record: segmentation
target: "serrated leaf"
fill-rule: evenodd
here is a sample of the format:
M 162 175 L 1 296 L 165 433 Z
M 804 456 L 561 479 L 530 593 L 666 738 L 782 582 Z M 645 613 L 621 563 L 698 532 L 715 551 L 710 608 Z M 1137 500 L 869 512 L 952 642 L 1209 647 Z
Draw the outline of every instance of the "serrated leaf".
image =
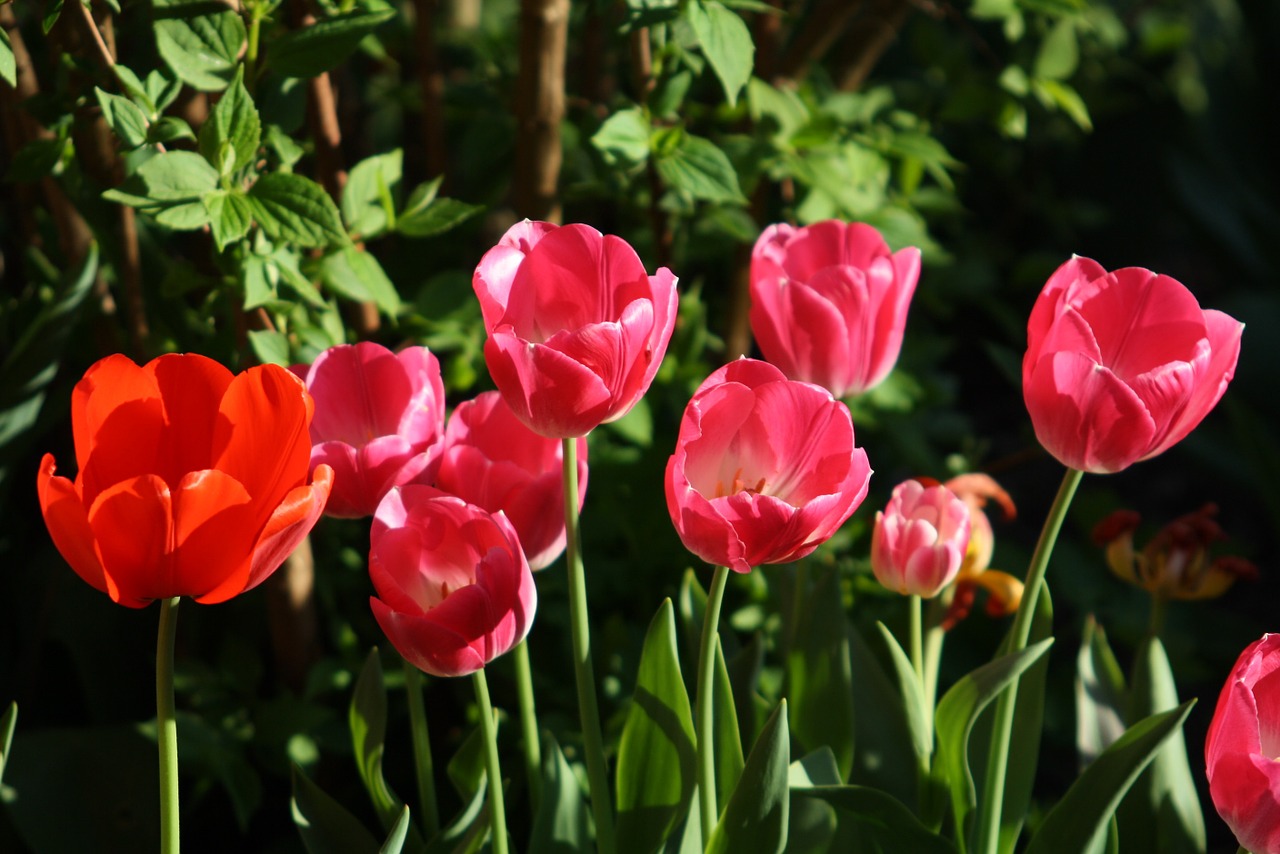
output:
M 223 191 L 219 190 L 205 195 L 202 200 L 209 216 L 212 235 L 219 251 L 223 251 L 226 246 L 243 238 L 252 223 L 253 210 L 243 193 L 236 191 Z M 262 303 L 250 304 L 247 300 L 243 309 L 248 310 L 256 307 Z
M 1051 854 L 1062 851 L 1092 851 L 1104 844 L 1117 806 L 1137 777 L 1148 765 L 1168 738 L 1179 732 L 1195 701 L 1189 700 L 1173 710 L 1148 717 L 1132 726 L 1078 777 L 1065 794 L 1043 819 L 1026 850 L 1027 854 Z
M 384 194 L 393 199 L 397 195 L 403 172 L 403 156 L 400 148 L 384 154 L 372 156 L 361 161 L 350 171 L 341 199 L 341 211 L 348 228 L 352 232 L 366 238 L 379 234 L 387 228 L 388 220 L 384 200 Z
M 751 77 L 755 49 L 750 32 L 742 18 L 716 0 L 694 0 L 688 3 L 686 12 L 702 51 L 721 83 L 730 106 L 735 105 L 739 93 Z
M 738 785 L 724 809 L 707 845 L 707 854 L 749 851 L 759 854 L 781 854 L 786 845 L 789 814 L 789 794 L 788 783 L 790 756 L 787 701 L 783 698 L 767 722 L 751 752 Z
M 674 614 L 671 599 L 665 599 L 651 623 L 643 645 L 636 686 L 619 746 L 616 783 L 618 812 L 617 837 L 620 852 L 650 852 L 661 846 L 680 817 L 688 810 L 696 779 L 695 737 L 690 705 L 679 665 Z
M 608 118 L 591 138 L 592 145 L 599 151 L 607 164 L 614 165 L 633 166 L 645 162 L 649 155 L 649 142 L 652 131 L 650 124 L 643 111 L 636 107 L 617 111 Z
M 391 10 L 374 12 L 357 12 L 335 16 L 315 23 L 305 28 L 287 33 L 268 45 L 267 63 L 277 72 L 288 77 L 313 77 L 337 67 L 354 51 L 362 39 L 382 24 L 392 19 L 396 13 Z
M 210 0 L 152 0 L 157 50 L 179 80 L 198 90 L 210 92 L 223 90 L 232 79 L 238 64 L 238 57 L 247 39 L 247 34 L 241 16 L 226 5 Z
M 668 186 L 687 193 L 695 199 L 711 202 L 742 204 L 746 201 L 741 192 L 736 171 L 724 152 L 709 140 L 684 133 L 674 148 L 656 159 L 656 166 L 661 177 Z
M 244 67 L 239 65 L 234 78 L 199 131 L 199 150 L 206 160 L 225 176 L 252 165 L 257 160 L 257 152 L 261 139 L 261 124 L 257 109 L 243 82 Z M 221 152 L 223 145 L 229 145 L 235 156 L 224 166 Z
M 153 120 L 177 99 L 182 90 L 183 82 L 170 74 L 164 73 L 167 69 L 157 69 L 149 72 L 145 81 L 142 85 L 146 96 L 145 100 L 154 105 Z
M 209 214 L 202 201 L 197 200 L 169 205 L 154 211 L 154 219 L 160 224 L 175 230 L 198 230 L 209 224 Z
M 176 117 L 162 117 L 148 127 L 146 143 L 151 144 L 163 144 L 179 140 L 196 140 L 196 136 L 187 122 Z
M 12 49 L 11 41 L 7 30 L 0 28 L 0 77 L 11 87 L 16 88 L 16 59 Z
M 279 276 L 278 270 L 269 260 L 256 255 L 250 255 L 240 263 L 239 274 L 242 287 L 244 304 L 246 310 L 267 304 L 277 299 L 276 282 Z M 287 338 L 280 336 L 283 343 L 283 352 L 287 356 L 289 349 Z M 259 361 L 269 361 L 260 357 Z M 277 350 L 272 352 L 273 356 L 277 354 Z M 273 343 L 273 347 L 281 346 Z
M 394 317 L 399 313 L 401 304 L 398 293 L 374 256 L 352 245 L 324 256 L 320 269 L 321 278 L 325 285 L 338 294 L 357 301 L 373 301 L 388 317 Z
M 759 124 L 769 119 L 777 128 L 770 138 L 777 145 L 785 142 L 808 122 L 809 116 L 807 106 L 796 92 L 776 88 L 754 76 L 748 83 L 747 92 L 749 113 L 755 123 Z
M 127 98 L 106 92 L 100 88 L 95 87 L 95 94 L 103 113 L 103 117 L 113 131 L 125 144 L 128 149 L 136 148 L 146 142 L 148 131 L 147 117 L 139 107 Z
M 175 151 L 155 155 L 141 165 L 135 174 L 140 181 L 145 198 L 158 202 L 181 202 L 199 200 L 205 193 L 215 189 L 218 181 L 218 174 L 200 155 L 186 151 Z
M 585 804 L 581 785 L 553 736 L 548 731 L 543 738 L 543 778 L 542 793 L 533 825 L 528 850 L 530 854 L 575 854 L 589 849 L 592 837 L 590 811 Z
M 272 173 L 262 177 L 250 188 L 248 196 L 258 223 L 273 241 L 285 241 L 301 247 L 322 247 L 349 242 L 336 205 L 321 186 L 308 178 L 290 173 Z
M 297 765 L 293 765 L 291 811 L 308 854 L 375 854 L 379 849 L 378 842 L 355 817 L 309 779 Z
M 433 236 L 450 230 L 483 210 L 483 206 L 471 204 L 448 198 L 435 198 L 433 187 L 431 200 L 425 203 L 411 195 L 403 213 L 397 219 L 396 230 L 405 236 L 415 238 Z M 439 178 L 432 183 L 438 186 Z M 429 185 L 421 185 L 419 189 Z

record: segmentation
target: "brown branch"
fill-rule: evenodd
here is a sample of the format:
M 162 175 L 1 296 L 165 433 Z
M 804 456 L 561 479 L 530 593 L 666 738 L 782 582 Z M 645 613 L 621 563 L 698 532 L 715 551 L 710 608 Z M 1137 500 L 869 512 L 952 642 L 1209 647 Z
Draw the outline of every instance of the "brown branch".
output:
M 912 7 L 910 0 L 871 0 L 869 6 L 855 22 L 842 52 L 846 60 L 836 74 L 840 91 L 848 92 L 860 89 L 882 56 L 894 42 Z
M 299 694 L 305 686 L 307 673 L 310 667 L 321 656 L 317 629 L 318 621 L 314 591 L 315 571 L 311 538 L 307 536 L 278 570 L 269 577 L 263 586 L 266 594 L 269 628 L 275 662 L 281 679 L 289 687 Z
M 855 15 L 867 0 L 856 2 L 852 0 L 819 0 L 812 12 L 802 19 L 802 27 L 793 37 L 779 63 L 775 77 L 794 80 L 804 77 L 810 65 L 819 61 L 839 38 Z
M 444 102 L 444 80 L 436 37 L 436 23 L 439 0 L 414 0 L 415 20 L 414 39 L 417 64 L 417 73 L 422 100 L 422 126 L 423 152 L 427 173 L 431 177 L 445 175 L 447 180 L 447 153 Z
M 519 72 L 516 87 L 517 136 L 513 199 L 518 216 L 559 223 L 561 212 L 557 188 L 562 157 L 559 126 L 565 111 L 565 63 L 570 5 L 569 0 L 521 0 L 520 23 Z

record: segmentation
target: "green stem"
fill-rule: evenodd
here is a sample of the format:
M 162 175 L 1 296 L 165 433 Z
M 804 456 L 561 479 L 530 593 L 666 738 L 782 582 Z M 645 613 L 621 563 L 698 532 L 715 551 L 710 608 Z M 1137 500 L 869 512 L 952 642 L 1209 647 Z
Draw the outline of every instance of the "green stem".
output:
M 915 671 L 917 680 L 921 686 L 922 694 L 925 689 L 924 678 L 923 635 L 923 605 L 921 596 L 913 594 L 909 596 L 909 648 L 911 662 Z
M 713 678 L 720 611 L 729 572 L 727 567 L 720 566 L 716 568 L 707 600 L 701 637 L 697 682 L 696 709 L 696 728 L 698 768 L 698 783 L 702 837 L 705 846 L 718 822 L 718 814 L 715 784 Z
M 477 702 L 480 708 L 481 724 L 486 747 L 486 772 L 488 781 L 493 854 L 508 854 L 503 785 L 500 768 L 495 721 L 484 669 L 482 668 L 473 673 L 473 679 Z
M 530 662 L 526 639 L 513 649 L 524 749 L 527 781 L 530 798 L 531 812 L 536 815 L 540 795 L 541 771 L 540 740 L 536 714 Z
M 407 661 L 403 661 L 405 684 L 410 716 L 414 764 L 421 816 L 423 835 L 428 840 L 435 836 L 439 829 L 439 816 L 434 781 L 433 762 L 422 690 L 423 684 L 421 672 Z
M 975 854 L 996 854 L 998 849 L 1005 782 L 1014 713 L 1017 698 L 1018 680 L 1014 680 L 1000 695 L 997 701 L 982 798 L 979 808 Z M 1009 647 L 1003 653 L 1015 653 L 1025 650 L 1049 560 L 1059 532 L 1073 497 L 1083 475 L 1083 471 L 1068 469 L 1049 512 L 1029 565 L 1024 585 L 1023 597 L 1012 628 Z
M 1148 634 L 1154 638 L 1160 637 L 1163 631 L 1167 611 L 1168 599 L 1159 594 L 1152 594 L 1148 630 Z
M 250 18 L 245 59 L 244 85 L 248 91 L 252 92 L 255 86 L 258 56 L 259 58 L 261 24 L 264 13 L 262 3 L 253 3 L 250 8 Z
M 928 626 L 924 641 L 924 692 L 925 708 L 928 715 L 927 721 L 932 725 L 933 711 L 935 707 L 942 649 L 946 634 L 940 623 L 946 609 L 940 607 L 940 600 L 935 597 L 929 603 Z
M 569 577 L 569 603 L 576 683 L 592 809 L 596 830 L 597 850 L 603 854 L 612 854 L 616 849 L 611 801 L 591 656 L 584 567 L 581 556 L 577 465 L 576 461 L 577 439 L 567 438 L 562 441 L 564 496 L 564 508 L 566 523 L 566 555 Z
M 157 713 L 156 732 L 159 757 L 160 819 L 160 847 L 162 854 L 178 854 L 180 849 L 177 735 L 174 694 L 173 669 L 177 611 L 179 596 L 161 601 L 156 660 L 156 697 Z

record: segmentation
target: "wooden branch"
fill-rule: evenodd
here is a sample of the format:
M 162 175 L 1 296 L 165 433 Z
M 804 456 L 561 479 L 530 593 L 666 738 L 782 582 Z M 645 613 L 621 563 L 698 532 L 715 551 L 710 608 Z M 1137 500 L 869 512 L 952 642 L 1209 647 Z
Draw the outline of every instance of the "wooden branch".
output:
M 414 0 L 415 19 L 414 36 L 418 81 L 422 99 L 421 125 L 423 145 L 423 156 L 428 177 L 444 175 L 447 184 L 447 153 L 444 102 L 444 82 L 436 36 L 436 25 L 439 0 Z
M 278 570 L 270 576 L 263 585 L 266 595 L 269 628 L 274 658 L 281 681 L 296 692 L 301 692 L 305 685 L 308 671 L 311 665 L 320 658 L 317 611 L 314 592 L 315 572 L 311 538 L 307 536 Z
M 854 23 L 842 54 L 847 58 L 836 74 L 840 90 L 848 92 L 860 89 L 880 59 L 896 39 L 898 33 L 912 8 L 911 0 L 871 0 L 867 8 Z
M 513 200 L 518 216 L 558 223 L 562 214 L 557 187 L 562 158 L 560 128 L 565 110 L 565 65 L 570 5 L 569 0 L 521 0 L 519 75 L 517 80 L 515 110 L 517 122 L 516 157 L 513 184 Z

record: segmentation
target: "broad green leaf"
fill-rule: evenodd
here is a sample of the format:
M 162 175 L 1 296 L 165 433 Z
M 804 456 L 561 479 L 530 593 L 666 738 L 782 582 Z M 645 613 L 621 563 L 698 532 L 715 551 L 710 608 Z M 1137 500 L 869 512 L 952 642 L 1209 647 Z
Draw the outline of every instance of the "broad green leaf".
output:
M 390 789 L 383 775 L 382 766 L 385 746 L 386 720 L 386 696 L 378 651 L 375 646 L 367 656 L 356 684 L 349 708 L 348 719 L 357 769 L 385 830 L 393 826 L 403 804 Z
M 1087 766 L 1123 733 L 1125 712 L 1128 702 L 1124 676 L 1107 642 L 1105 631 L 1090 614 L 1086 621 L 1083 632 L 1081 649 L 1077 659 L 1076 693 L 1077 749 L 1081 767 Z
M 299 767 L 293 764 L 291 812 L 304 844 L 309 854 L 375 854 L 380 847 L 377 841 L 355 817 L 309 779 Z
M 174 151 L 159 154 L 149 159 L 138 168 L 136 175 L 141 182 L 146 198 L 159 202 L 177 202 L 198 201 L 207 192 L 215 189 L 218 182 L 218 174 L 199 154 L 186 151 Z
M 304 176 L 288 173 L 272 173 L 262 177 L 250 188 L 248 196 L 257 222 L 273 241 L 285 241 L 301 247 L 322 247 L 349 242 L 336 205 L 320 185 Z
M 113 131 L 125 144 L 128 149 L 136 148 L 147 141 L 149 124 L 146 116 L 141 109 L 128 98 L 106 92 L 100 88 L 95 87 L 95 94 L 103 113 L 103 117 Z
M 725 203 L 744 204 L 745 200 L 740 189 L 736 171 L 723 151 L 708 139 L 684 133 L 672 150 L 663 152 L 656 160 L 657 171 L 667 185 L 688 194 L 697 200 Z
M 809 111 L 800 97 L 795 91 L 778 89 L 754 76 L 748 83 L 747 92 L 749 112 L 753 121 L 758 125 L 766 121 L 772 122 L 776 129 L 770 136 L 771 141 L 777 146 L 781 147 L 801 128 L 809 121 Z
M 350 231 L 365 238 L 379 234 L 388 228 L 387 206 L 392 205 L 402 178 L 402 150 L 396 149 L 384 154 L 372 156 L 361 161 L 350 171 L 341 199 L 341 209 L 343 217 Z
M 162 117 L 148 126 L 146 144 L 164 144 L 178 140 L 196 140 L 196 136 L 187 122 L 175 117 Z
M 487 783 L 482 772 L 479 784 L 463 808 L 448 825 L 441 830 L 426 846 L 425 854 L 473 854 L 480 851 L 487 837 L 489 828 L 487 804 Z
M 485 761 L 486 745 L 482 729 L 477 725 L 466 737 L 446 766 L 446 774 L 455 788 L 464 799 L 468 798 L 484 787 L 487 779 Z M 502 712 L 498 709 L 498 724 L 500 729 L 503 722 Z
M 395 288 L 374 256 L 354 246 L 348 246 L 323 257 L 319 271 L 323 283 L 338 294 L 357 301 L 373 301 L 388 317 L 394 317 L 399 313 L 401 304 Z
M 910 660 L 888 628 L 882 623 L 877 622 L 877 627 L 890 654 L 890 659 L 893 665 L 893 673 L 901 696 L 908 729 L 911 735 L 917 757 L 926 758 L 932 755 L 933 749 L 931 729 L 926 725 L 924 702 L 922 687 Z
M 789 731 L 787 719 L 787 701 L 783 698 L 763 729 L 747 760 L 739 784 L 725 807 L 707 845 L 706 854 L 725 854 L 749 851 L 755 854 L 781 854 L 786 845 L 789 813 L 788 767 L 790 763 Z
M 35 182 L 53 173 L 71 151 L 68 139 L 60 135 L 52 138 L 36 138 L 29 141 L 13 156 L 5 173 L 6 180 L 18 183 Z
M 651 126 L 643 111 L 635 106 L 612 113 L 591 138 L 592 145 L 599 151 L 607 164 L 628 167 L 644 163 L 649 154 Z
M 448 198 L 437 198 L 435 194 L 440 182 L 438 178 L 414 189 L 397 221 L 395 230 L 408 237 L 429 237 L 448 231 L 483 210 L 483 206 L 471 204 Z
M 209 224 L 209 215 L 202 201 L 196 200 L 169 205 L 154 212 L 155 220 L 160 224 L 175 230 L 198 230 Z
M 787 694 L 791 703 L 790 729 L 800 748 L 808 752 L 829 745 L 837 758 L 843 781 L 848 779 L 854 760 L 854 686 L 848 640 L 848 624 L 841 601 L 838 573 L 834 569 L 824 573 L 811 590 L 797 593 L 805 598 L 801 609 L 791 609 L 805 618 L 793 628 L 793 640 L 787 659 Z
M 589 850 L 592 838 L 590 812 L 584 801 L 582 787 L 554 737 L 548 731 L 543 738 L 543 781 L 541 797 L 533 824 L 528 850 L 530 854 L 569 854 Z
M 732 684 L 727 668 L 719 636 L 717 636 L 715 661 L 713 705 L 717 803 L 725 803 L 738 784 L 744 767 L 744 758 Z
M 969 761 L 969 738 L 975 722 L 984 708 L 1047 651 L 1052 641 L 1046 640 L 1029 646 L 1021 652 L 1002 656 L 976 669 L 960 679 L 940 700 L 935 711 L 935 730 L 937 742 L 935 773 L 940 773 L 950 790 L 955 827 L 967 829 L 969 816 L 976 805 L 977 798 Z
M 12 739 L 16 724 L 18 712 L 17 702 L 11 702 L 5 712 L 0 718 L 0 780 L 3 779 L 4 766 L 11 752 Z
M 751 77 L 755 48 L 748 28 L 740 15 L 730 10 L 717 0 L 690 0 L 686 10 L 690 24 L 696 35 L 701 49 L 721 83 L 730 106 L 735 105 L 740 91 Z
M 239 270 L 245 308 L 247 310 L 268 304 L 278 299 L 277 285 L 279 278 L 279 270 L 267 259 L 253 254 L 241 261 Z M 283 357 L 287 357 L 289 348 L 287 336 L 280 335 L 282 351 Z M 280 362 L 286 366 L 289 362 Z
M 1117 812 L 1120 836 L 1124 841 L 1126 852 L 1158 854 L 1205 851 L 1207 843 L 1205 825 L 1195 782 L 1188 759 L 1185 738 L 1178 732 L 1168 740 L 1134 783 Z M 1153 714 L 1175 708 L 1179 703 L 1173 671 L 1159 637 L 1147 636 L 1135 654 L 1127 719 L 1137 721 Z
M 379 849 L 379 854 L 400 854 L 408 836 L 410 828 L 410 809 L 406 806 L 401 810 L 400 815 L 395 824 L 391 829 L 385 841 Z
M 661 846 L 679 818 L 688 810 L 697 774 L 695 739 L 691 709 L 679 665 L 674 614 L 671 599 L 665 599 L 650 624 L 642 651 L 635 691 L 619 745 L 616 780 L 618 816 L 617 829 L 619 849 L 624 852 L 650 852 Z
M 1066 113 L 1082 130 L 1091 131 L 1092 125 L 1087 106 L 1076 90 L 1067 84 L 1051 79 L 1034 79 L 1031 84 L 1033 90 L 1043 105 L 1049 108 L 1057 108 Z
M 803 797 L 820 799 L 835 808 L 841 814 L 842 828 L 846 819 L 856 823 L 856 836 L 859 842 L 858 850 L 896 852 L 910 852 L 914 854 L 954 854 L 956 848 L 951 842 L 927 829 L 911 810 L 890 795 L 877 789 L 861 786 L 822 785 L 818 786 L 797 786 L 793 784 L 792 793 Z
M 149 118 L 156 120 L 163 111 L 177 99 L 182 89 L 183 81 L 164 72 L 168 69 L 157 69 L 149 72 L 145 81 L 141 84 L 145 95 L 145 101 L 155 106 Z M 117 76 L 119 76 L 119 66 L 117 66 Z
M 1069 18 L 1063 18 L 1056 23 L 1042 42 L 1034 64 L 1033 72 L 1036 77 L 1055 80 L 1065 80 L 1075 72 L 1079 58 L 1078 45 L 1074 22 Z
M 1131 727 L 1078 777 L 1066 793 L 1043 819 L 1026 850 L 1026 854 L 1051 854 L 1064 851 L 1092 851 L 1104 844 L 1116 808 L 1137 777 L 1148 765 L 1168 738 L 1177 734 L 1195 702 L 1191 700 L 1172 710 L 1147 717 Z
M 232 79 L 238 64 L 238 57 L 247 39 L 244 23 L 239 14 L 228 6 L 207 0 L 152 0 L 157 50 L 179 80 L 200 91 L 212 92 L 224 89 Z
M 276 72 L 289 77 L 313 77 L 337 67 L 356 49 L 362 39 L 382 24 L 394 18 L 396 13 L 391 10 L 373 12 L 356 12 L 338 15 L 285 34 L 268 45 L 267 62 Z
M 253 210 L 244 194 L 238 190 L 228 191 L 219 190 L 207 194 L 201 199 L 208 213 L 212 234 L 219 252 L 223 250 L 229 245 L 241 239 L 247 233 L 253 219 Z M 259 306 L 260 302 L 252 304 L 246 302 L 243 309 L 248 310 Z
M 918 790 L 913 738 L 908 728 L 901 693 L 859 633 L 851 625 L 848 633 L 852 672 L 856 690 L 854 694 L 855 760 L 852 772 L 847 779 L 853 783 L 882 789 L 899 800 L 910 803 L 915 801 Z
M 233 81 L 223 94 L 200 130 L 199 137 L 199 151 L 211 165 L 226 175 L 253 165 L 257 158 L 257 153 L 261 140 L 261 123 L 257 109 L 243 82 L 243 66 L 239 66 Z M 234 155 L 224 167 L 223 146 L 228 146 Z
M 64 4 L 64 0 L 52 0 L 49 4 L 48 9 L 42 21 L 42 31 L 47 36 L 59 18 Z
M 7 30 L 0 28 L 0 77 L 11 87 L 16 88 L 16 59 L 12 49 L 11 41 Z

